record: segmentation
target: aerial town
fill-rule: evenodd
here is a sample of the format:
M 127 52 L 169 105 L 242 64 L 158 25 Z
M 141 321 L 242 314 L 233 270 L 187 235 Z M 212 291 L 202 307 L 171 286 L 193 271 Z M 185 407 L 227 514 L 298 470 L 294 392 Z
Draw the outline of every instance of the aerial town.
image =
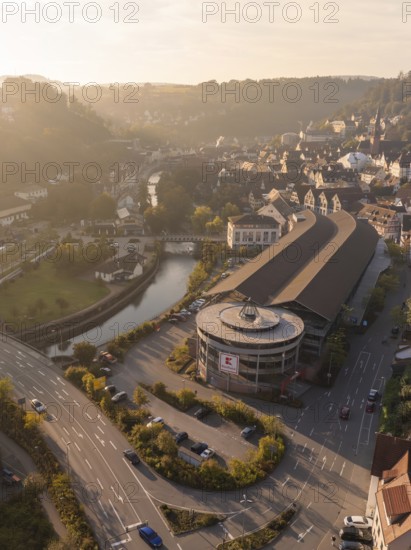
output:
M 411 71 L 407 70 L 411 1 L 394 6 L 328 2 L 304 6 L 296 2 L 158 2 L 152 3 L 3 2 L 1 7 L 0 146 L 0 550 L 269 550 L 411 550 Z

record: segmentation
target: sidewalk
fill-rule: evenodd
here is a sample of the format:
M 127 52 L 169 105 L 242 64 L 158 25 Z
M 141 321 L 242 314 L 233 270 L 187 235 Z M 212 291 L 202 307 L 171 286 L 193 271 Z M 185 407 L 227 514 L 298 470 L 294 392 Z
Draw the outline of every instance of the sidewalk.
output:
M 0 448 L 2 455 L 2 459 L 4 466 L 9 468 L 23 479 L 30 473 L 36 472 L 35 464 L 29 455 L 11 439 L 2 432 L 0 432 Z M 58 536 L 62 539 L 66 538 L 68 533 L 60 518 L 59 514 L 56 508 L 49 498 L 45 497 L 46 498 L 41 498 L 41 502 L 50 522 Z

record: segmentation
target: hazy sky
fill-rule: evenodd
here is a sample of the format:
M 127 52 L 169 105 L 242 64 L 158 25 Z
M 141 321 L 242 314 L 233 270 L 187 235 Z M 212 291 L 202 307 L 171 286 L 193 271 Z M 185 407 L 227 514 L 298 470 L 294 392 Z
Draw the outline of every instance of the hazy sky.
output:
M 411 26 L 411 2 L 371 0 L 347 0 L 336 2 L 305 0 L 298 2 L 233 2 L 201 2 L 197 0 L 143 0 L 135 2 L 109 0 L 98 2 L 71 1 L 47 2 L 25 2 L 27 11 L 39 8 L 36 16 L 25 12 L 20 1 L 1 2 L 0 74 L 40 74 L 53 79 L 83 82 L 168 82 L 197 83 L 205 80 L 254 79 L 287 76 L 345 75 L 352 74 L 383 76 L 397 76 L 398 72 L 411 70 L 410 54 Z M 236 15 L 224 14 L 224 9 L 237 11 Z

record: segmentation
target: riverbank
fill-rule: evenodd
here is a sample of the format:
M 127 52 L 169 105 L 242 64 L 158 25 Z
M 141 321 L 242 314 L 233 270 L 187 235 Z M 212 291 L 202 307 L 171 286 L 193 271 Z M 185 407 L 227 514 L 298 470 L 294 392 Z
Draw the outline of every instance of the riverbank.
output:
M 109 295 L 92 305 L 80 311 L 53 321 L 28 327 L 22 324 L 18 327 L 9 326 L 12 330 L 7 331 L 13 336 L 24 342 L 41 349 L 58 341 L 68 340 L 89 330 L 110 317 L 116 312 L 127 305 L 131 299 L 142 293 L 157 273 L 160 265 L 161 252 L 157 251 L 143 274 L 139 277 L 125 285 L 113 287 Z

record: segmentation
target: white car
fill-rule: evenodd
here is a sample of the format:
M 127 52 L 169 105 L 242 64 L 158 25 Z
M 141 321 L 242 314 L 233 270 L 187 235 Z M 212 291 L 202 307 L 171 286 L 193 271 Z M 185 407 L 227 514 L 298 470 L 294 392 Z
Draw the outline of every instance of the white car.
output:
M 189 316 L 191 315 L 191 312 L 186 309 L 181 309 L 179 313 L 182 315 Z
M 344 518 L 344 525 L 346 526 L 350 526 L 355 527 L 359 529 L 371 529 L 373 524 L 373 520 L 371 517 L 361 516 L 348 516 Z
M 41 414 L 41 413 L 45 413 L 47 409 L 45 405 L 40 401 L 37 399 L 32 399 L 31 401 L 31 405 L 34 410 L 38 413 Z
M 215 455 L 215 451 L 209 447 L 202 452 L 200 456 L 204 459 L 206 460 L 214 456 Z
M 157 417 L 153 419 L 148 423 L 147 422 L 147 427 L 151 427 L 158 424 L 163 425 L 164 425 L 164 419 L 161 417 Z

